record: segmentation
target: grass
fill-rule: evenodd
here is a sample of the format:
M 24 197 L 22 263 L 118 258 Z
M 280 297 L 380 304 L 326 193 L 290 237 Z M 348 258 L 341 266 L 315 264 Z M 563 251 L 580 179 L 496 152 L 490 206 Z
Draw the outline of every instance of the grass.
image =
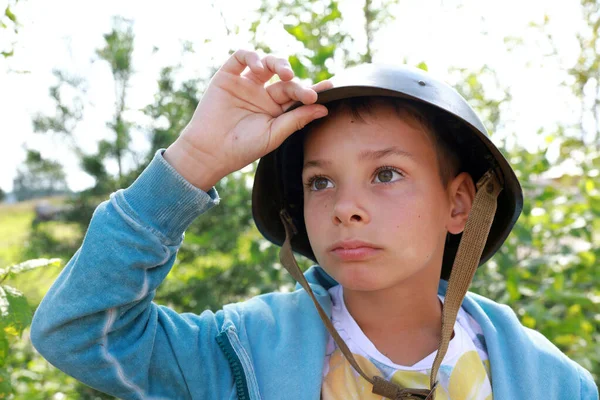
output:
M 23 247 L 31 229 L 31 224 L 35 215 L 34 211 L 35 201 L 28 201 L 19 203 L 6 205 L 0 205 L 0 267 L 14 264 L 20 261 Z
M 32 222 L 35 216 L 34 206 L 40 201 L 44 200 L 56 205 L 62 204 L 65 200 L 63 196 L 53 198 L 32 200 L 13 204 L 0 204 L 0 268 L 12 265 L 33 258 L 53 258 L 59 256 L 52 253 L 52 249 L 36 250 L 35 243 L 29 243 L 32 231 Z M 14 287 L 23 292 L 32 305 L 38 304 L 53 282 L 63 266 L 43 268 L 26 272 L 8 280 L 3 283 Z M 50 221 L 40 225 L 39 229 L 62 242 L 72 242 L 79 239 L 79 233 L 76 226 L 59 221 Z M 63 259 L 62 266 L 69 260 Z M 24 252 L 27 247 L 28 253 Z

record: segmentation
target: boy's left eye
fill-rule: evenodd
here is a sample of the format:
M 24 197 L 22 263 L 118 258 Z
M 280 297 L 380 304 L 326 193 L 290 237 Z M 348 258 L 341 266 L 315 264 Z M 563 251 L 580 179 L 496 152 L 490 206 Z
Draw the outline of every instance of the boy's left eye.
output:
M 402 174 L 395 170 L 391 168 L 385 168 L 378 171 L 377 170 L 375 177 L 374 182 L 379 183 L 388 183 L 393 182 L 401 178 Z

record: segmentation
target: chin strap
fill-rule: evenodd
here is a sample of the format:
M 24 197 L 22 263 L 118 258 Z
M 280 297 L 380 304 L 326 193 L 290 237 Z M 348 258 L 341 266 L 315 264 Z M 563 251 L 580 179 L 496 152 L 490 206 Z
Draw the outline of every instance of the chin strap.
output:
M 442 313 L 442 332 L 439 348 L 431 370 L 430 383 L 430 389 L 418 389 L 402 388 L 396 384 L 379 376 L 370 377 L 361 369 L 350 350 L 334 328 L 329 318 L 319 303 L 297 263 L 293 254 L 291 243 L 291 239 L 297 232 L 290 216 L 285 209 L 280 212 L 280 216 L 285 229 L 286 237 L 280 252 L 280 259 L 282 264 L 297 282 L 304 288 L 311 298 L 325 326 L 337 345 L 353 368 L 365 379 L 373 385 L 373 393 L 392 400 L 434 400 L 436 388 L 438 384 L 436 377 L 442 361 L 447 351 L 452 334 L 458 311 L 477 268 L 493 221 L 497 206 L 497 198 L 502 188 L 501 184 L 494 171 L 490 170 L 477 183 L 477 192 L 457 252 L 450 276 Z

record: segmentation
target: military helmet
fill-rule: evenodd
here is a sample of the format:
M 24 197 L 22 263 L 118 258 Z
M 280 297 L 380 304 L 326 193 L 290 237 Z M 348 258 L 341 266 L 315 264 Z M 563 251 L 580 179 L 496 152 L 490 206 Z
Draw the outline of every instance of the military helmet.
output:
M 461 160 L 462 170 L 468 172 L 476 183 L 488 170 L 494 170 L 503 188 L 497 201 L 497 210 L 479 264 L 483 264 L 498 250 L 509 234 L 522 209 L 523 197 L 519 182 L 512 168 L 496 146 L 492 143 L 482 122 L 464 98 L 452 87 L 422 70 L 405 66 L 363 64 L 348 69 L 331 79 L 333 87 L 318 93 L 318 105 L 355 97 L 378 96 L 401 98 L 433 110 L 434 114 L 443 118 L 439 131 L 440 135 L 452 135 L 457 144 L 458 156 Z M 280 211 L 287 210 L 297 231 L 291 243 L 293 250 L 316 262 L 315 256 L 311 248 L 304 223 L 301 175 L 303 156 L 302 136 L 306 128 L 291 135 L 275 150 L 261 158 L 256 172 L 252 196 L 252 210 L 255 223 L 264 237 L 278 245 L 282 245 L 285 239 L 285 231 L 280 218 Z M 443 259 L 441 278 L 448 279 L 462 234 L 448 236 Z M 297 108 L 301 103 L 297 103 L 289 109 Z

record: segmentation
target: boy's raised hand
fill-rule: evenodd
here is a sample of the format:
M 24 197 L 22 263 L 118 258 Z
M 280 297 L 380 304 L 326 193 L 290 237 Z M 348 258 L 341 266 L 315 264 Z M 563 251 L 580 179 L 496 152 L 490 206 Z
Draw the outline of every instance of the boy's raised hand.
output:
M 298 82 L 292 81 L 294 74 L 287 60 L 270 55 L 262 58 L 255 52 L 238 49 L 213 77 L 191 120 L 179 137 L 164 153 L 164 157 L 181 175 L 198 188 L 207 191 L 223 177 L 247 165 L 275 149 L 290 135 L 310 122 L 327 114 L 327 109 L 322 105 L 313 104 L 317 99 L 317 92 L 331 87 L 331 83 L 325 80 L 309 88 L 301 86 Z M 296 101 L 306 104 L 288 113 L 283 112 Z M 275 74 L 279 76 L 280 81 L 264 86 Z

